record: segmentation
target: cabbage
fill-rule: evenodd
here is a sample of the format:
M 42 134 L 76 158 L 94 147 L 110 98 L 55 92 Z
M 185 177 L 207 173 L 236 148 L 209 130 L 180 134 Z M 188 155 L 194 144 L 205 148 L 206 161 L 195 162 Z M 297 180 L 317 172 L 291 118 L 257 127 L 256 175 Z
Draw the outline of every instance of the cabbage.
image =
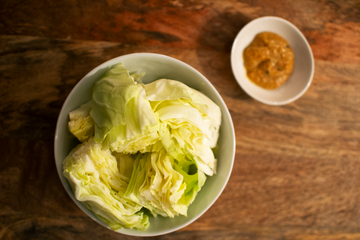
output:
M 70 120 L 68 124 L 68 128 L 71 133 L 81 142 L 83 142 L 87 140 L 92 137 L 93 137 L 94 133 L 94 124 L 93 120 L 90 115 L 91 105 L 91 101 L 87 102 L 87 103 L 82 105 L 77 109 L 69 113 L 69 118 Z
M 143 214 L 141 211 L 142 206 L 123 197 L 129 182 L 129 177 L 123 170 L 129 171 L 132 167 L 132 160 L 130 169 L 126 163 L 130 159 L 124 160 L 125 164 L 123 165 L 124 169 L 118 169 L 118 161 L 122 161 L 120 157 L 117 161 L 109 149 L 103 150 L 101 144 L 97 143 L 91 139 L 79 145 L 71 151 L 71 152 L 65 159 L 63 163 L 63 174 L 70 184 L 74 192 L 75 198 L 83 203 L 97 216 L 109 225 L 111 229 L 116 230 L 124 227 L 129 228 L 136 228 L 141 230 L 146 229 L 149 223 L 148 216 Z
M 163 149 L 159 152 L 156 152 L 139 155 L 135 161 L 131 180 L 125 194 L 126 197 L 150 210 L 155 217 L 158 213 L 159 214 L 165 217 L 172 217 L 177 216 L 180 214 L 186 216 L 188 207 L 194 199 L 197 193 L 201 188 L 205 181 L 205 175 L 201 172 L 198 174 L 196 168 L 194 173 L 189 174 L 190 166 L 180 166 L 176 160 Z
M 95 122 L 95 141 L 101 144 L 104 140 L 105 145 L 109 145 L 112 151 L 128 153 L 135 153 L 139 151 L 144 152 L 146 147 L 155 143 L 159 139 L 158 132 L 158 122 L 147 98 L 143 85 L 136 83 L 133 78 L 121 63 L 115 65 L 99 80 L 95 84 L 92 95 L 92 109 L 90 113 Z M 142 76 L 136 75 L 135 74 L 137 80 Z
M 69 129 L 82 143 L 72 150 L 63 163 L 63 174 L 68 180 L 74 192 L 76 199 L 82 202 L 101 220 L 115 230 L 122 228 L 146 229 L 149 224 L 149 217 L 145 213 L 145 209 L 154 216 L 174 217 L 181 215 L 187 216 L 188 207 L 195 199 L 208 177 L 216 173 L 217 161 L 213 152 L 217 145 L 221 120 L 220 108 L 205 95 L 175 80 L 161 79 L 148 84 L 141 83 L 144 73 L 130 73 L 121 63 L 113 66 L 94 84 L 91 101 L 69 113 Z
M 216 161 L 212 148 L 215 148 L 219 134 L 219 130 L 221 122 L 221 113 L 219 107 L 203 94 L 178 81 L 165 79 L 161 79 L 145 85 L 146 92 L 149 100 L 154 111 L 159 117 L 160 123 L 160 129 L 159 133 L 162 143 L 170 155 L 179 160 L 183 159 L 185 155 L 190 155 L 195 161 L 199 169 L 210 176 L 216 173 Z
M 210 121 L 207 124 L 208 128 L 206 132 L 210 147 L 214 148 L 216 146 L 219 135 L 219 130 L 221 123 L 221 112 L 219 107 L 210 99 L 202 93 L 185 85 L 185 84 L 178 81 L 166 79 L 161 79 L 145 85 L 145 88 L 148 99 L 153 107 L 154 110 L 156 111 L 158 107 L 165 104 L 169 104 L 174 105 L 174 101 L 181 105 L 188 104 L 197 109 L 204 117 L 204 121 Z

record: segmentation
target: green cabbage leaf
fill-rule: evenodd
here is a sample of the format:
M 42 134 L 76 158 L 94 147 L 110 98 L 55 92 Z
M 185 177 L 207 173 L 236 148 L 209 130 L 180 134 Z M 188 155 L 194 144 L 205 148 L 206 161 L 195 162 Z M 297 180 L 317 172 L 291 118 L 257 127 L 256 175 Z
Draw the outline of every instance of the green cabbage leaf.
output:
M 94 133 L 94 122 L 90 115 L 91 107 L 91 101 L 89 101 L 78 108 L 74 110 L 69 113 L 69 117 L 70 121 L 68 123 L 68 128 L 71 133 L 81 142 L 83 142 L 87 140 L 92 137 L 93 137 Z
M 83 202 L 93 213 L 110 226 L 111 229 L 116 230 L 123 228 L 135 228 L 141 230 L 145 230 L 149 223 L 148 216 L 141 211 L 142 206 L 133 201 L 129 201 L 123 197 L 129 182 L 129 177 L 128 172 L 133 170 L 132 169 L 134 159 L 129 159 L 127 155 L 123 160 L 120 155 L 118 159 L 113 155 L 109 149 L 103 151 L 102 146 L 91 139 L 79 145 L 73 149 L 63 162 L 63 174 L 70 184 L 74 192 L 75 198 L 79 201 Z M 118 165 L 118 161 L 123 163 Z
M 153 111 L 147 98 L 145 90 L 142 84 L 137 84 L 122 63 L 119 63 L 110 68 L 103 77 L 96 82 L 93 89 L 92 98 L 92 110 L 89 112 L 95 123 L 95 141 L 99 143 L 104 143 L 105 146 L 109 146 L 112 151 L 128 153 L 144 152 L 147 146 L 156 143 L 159 138 L 158 133 L 158 121 Z M 141 77 L 134 75 L 137 79 Z
M 199 175 L 196 170 L 190 176 L 189 171 L 189 166 L 182 166 L 170 155 L 164 149 L 158 152 L 156 152 L 143 154 L 138 156 L 134 163 L 132 177 L 124 196 L 148 209 L 154 216 L 161 215 L 165 217 L 172 217 L 180 215 L 186 216 L 188 207 L 193 201 L 197 193 L 201 188 L 205 181 L 206 177 L 201 171 Z
M 182 83 L 174 80 L 161 79 L 145 85 L 146 92 L 149 100 L 154 111 L 158 116 L 160 122 L 159 133 L 161 141 L 167 152 L 173 157 L 179 161 L 183 161 L 187 155 L 190 159 L 195 160 L 198 168 L 207 175 L 212 176 L 216 171 L 217 161 L 212 150 L 216 146 L 219 134 L 219 130 L 221 122 L 221 113 L 219 107 L 206 96 Z

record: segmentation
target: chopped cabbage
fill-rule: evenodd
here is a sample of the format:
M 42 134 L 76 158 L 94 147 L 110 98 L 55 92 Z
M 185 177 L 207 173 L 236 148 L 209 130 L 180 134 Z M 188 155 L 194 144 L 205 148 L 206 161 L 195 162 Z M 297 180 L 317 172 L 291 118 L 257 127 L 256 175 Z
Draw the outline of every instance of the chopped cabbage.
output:
M 217 145 L 221 120 L 221 109 L 211 100 L 203 94 L 178 81 L 166 79 L 160 79 L 148 84 L 141 83 L 144 73 L 131 73 L 120 63 L 111 67 L 102 78 L 95 83 L 92 94 L 92 100 L 69 114 L 69 129 L 82 143 L 72 150 L 63 162 L 63 174 L 68 180 L 74 192 L 76 199 L 82 202 L 101 220 L 114 230 L 125 228 L 144 230 L 149 226 L 149 217 L 145 213 L 145 208 L 154 216 L 174 217 L 180 215 L 187 216 L 188 207 L 195 199 L 206 180 L 206 175 L 211 176 L 216 173 L 217 161 L 213 152 Z
M 95 122 L 95 141 L 100 143 L 104 141 L 110 147 L 112 151 L 128 153 L 135 153 L 138 151 L 144 152 L 146 147 L 155 143 L 158 139 L 158 122 L 147 98 L 143 85 L 137 84 L 122 63 L 115 65 L 106 72 L 105 76 L 96 82 L 93 90 L 92 99 L 92 109 L 90 113 Z
M 69 131 L 81 142 L 83 142 L 87 140 L 92 137 L 93 137 L 94 133 L 94 124 L 93 120 L 90 116 L 91 104 L 91 100 L 87 103 L 82 105 L 77 109 L 69 113 L 69 118 L 70 120 L 68 124 Z
M 101 144 L 97 143 L 92 139 L 79 145 L 71 151 L 71 152 L 65 159 L 63 163 L 63 174 L 68 180 L 74 192 L 76 199 L 82 202 L 96 215 L 110 226 L 114 231 L 124 227 L 129 228 L 145 229 L 149 223 L 148 216 L 143 214 L 141 211 L 142 206 L 133 201 L 129 201 L 123 197 L 129 182 L 129 177 L 118 168 L 117 159 L 112 154 L 109 149 L 103 150 Z M 119 161 L 123 161 L 120 157 Z
M 197 193 L 201 188 L 205 181 L 205 175 L 201 172 L 198 173 L 196 169 L 194 173 L 189 174 L 189 166 L 182 166 L 170 155 L 163 149 L 162 151 L 139 155 L 134 163 L 133 173 L 128 187 L 125 193 L 125 197 L 126 197 L 150 210 L 155 217 L 158 213 L 159 214 L 165 217 L 172 217 L 177 216 L 180 214 L 186 216 L 188 207 L 193 201 Z
M 216 173 L 216 160 L 214 155 L 212 149 L 216 147 L 221 121 L 221 113 L 219 107 L 204 95 L 182 83 L 174 80 L 161 79 L 145 85 L 145 87 L 148 97 L 154 112 L 158 114 L 160 122 L 160 129 L 159 133 L 161 141 L 166 149 L 174 158 L 178 159 L 190 154 L 196 162 L 200 170 L 210 176 Z

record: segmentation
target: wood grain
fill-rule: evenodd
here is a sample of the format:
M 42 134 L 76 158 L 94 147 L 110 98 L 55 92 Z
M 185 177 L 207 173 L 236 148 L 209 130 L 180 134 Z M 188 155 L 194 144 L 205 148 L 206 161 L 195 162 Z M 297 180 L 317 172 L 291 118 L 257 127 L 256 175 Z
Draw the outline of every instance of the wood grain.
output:
M 231 178 L 222 195 L 206 213 L 192 224 L 176 232 L 150 239 L 267 239 L 360 239 L 360 75 L 360 1 L 204 1 L 96 1 L 88 2 L 76 1 L 51 2 L 39 1 L 25 2 L 4 0 L 0 4 L 0 194 L 0 239 L 141 239 L 115 233 L 98 225 L 79 210 L 63 189 L 56 172 L 53 154 L 53 142 L 56 120 L 64 100 L 78 81 L 93 68 L 105 61 L 120 55 L 137 52 L 153 52 L 172 56 L 189 64 L 205 75 L 220 93 L 230 110 L 236 133 L 236 158 Z M 311 87 L 300 99 L 288 105 L 277 107 L 264 105 L 252 99 L 239 87 L 231 71 L 230 60 L 231 45 L 238 31 L 250 20 L 264 15 L 273 15 L 285 18 L 294 23 L 304 34 L 310 43 L 315 59 L 315 75 Z

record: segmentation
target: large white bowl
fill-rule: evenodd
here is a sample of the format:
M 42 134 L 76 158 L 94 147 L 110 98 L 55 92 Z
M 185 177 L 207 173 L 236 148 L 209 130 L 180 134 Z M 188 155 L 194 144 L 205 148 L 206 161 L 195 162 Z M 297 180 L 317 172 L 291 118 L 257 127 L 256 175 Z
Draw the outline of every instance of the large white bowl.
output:
M 62 174 L 62 161 L 68 154 L 78 143 L 67 129 L 68 117 L 68 113 L 91 99 L 91 91 L 94 83 L 98 79 L 114 64 L 122 62 L 130 72 L 145 72 L 144 83 L 150 82 L 160 78 L 174 79 L 182 82 L 195 89 L 199 90 L 205 94 L 218 104 L 222 113 L 222 124 L 220 129 L 219 146 L 216 156 L 218 160 L 218 171 L 216 175 L 209 177 L 193 203 L 189 207 L 187 217 L 182 216 L 173 218 L 151 217 L 149 228 L 145 231 L 122 229 L 118 231 L 119 233 L 136 236 L 153 236 L 160 235 L 172 232 L 184 227 L 191 223 L 201 216 L 216 200 L 219 197 L 227 183 L 231 173 L 234 160 L 235 150 L 235 138 L 234 129 L 231 117 L 227 108 L 222 98 L 212 85 L 203 75 L 193 68 L 185 63 L 170 57 L 158 54 L 146 53 L 136 53 L 118 57 L 102 64 L 91 71 L 73 88 L 63 105 L 58 118 L 55 135 L 55 160 L 58 174 L 64 187 L 77 206 L 96 222 L 108 228 L 108 226 L 102 222 L 89 210 L 81 203 L 76 200 L 69 184 Z
M 283 105 L 294 101 L 304 94 L 311 84 L 314 73 L 314 61 L 311 49 L 306 39 L 300 31 L 291 23 L 281 18 L 275 17 L 261 17 L 250 22 L 244 27 L 243 27 L 236 37 L 233 44 L 231 54 L 231 62 L 232 70 L 237 81 L 245 92 L 255 99 L 263 103 L 271 105 Z M 254 84 L 248 79 L 244 65 L 243 56 L 243 51 L 253 40 L 257 34 L 262 32 L 272 32 L 277 34 L 284 38 L 290 45 L 294 53 L 294 69 L 288 80 L 281 86 L 273 90 L 266 90 Z

